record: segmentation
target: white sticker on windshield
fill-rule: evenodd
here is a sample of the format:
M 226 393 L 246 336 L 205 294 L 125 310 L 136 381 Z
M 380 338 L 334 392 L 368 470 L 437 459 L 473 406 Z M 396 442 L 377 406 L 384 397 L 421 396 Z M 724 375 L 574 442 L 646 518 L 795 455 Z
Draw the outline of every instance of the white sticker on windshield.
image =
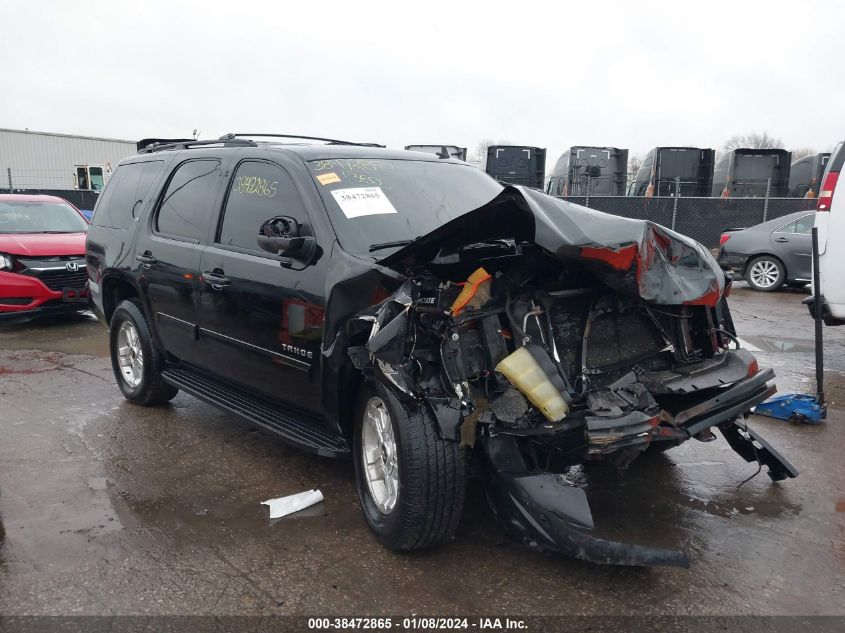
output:
M 331 190 L 332 194 L 343 212 L 348 219 L 364 216 L 386 214 L 396 214 L 397 211 L 380 187 L 364 187 L 362 188 L 350 188 Z

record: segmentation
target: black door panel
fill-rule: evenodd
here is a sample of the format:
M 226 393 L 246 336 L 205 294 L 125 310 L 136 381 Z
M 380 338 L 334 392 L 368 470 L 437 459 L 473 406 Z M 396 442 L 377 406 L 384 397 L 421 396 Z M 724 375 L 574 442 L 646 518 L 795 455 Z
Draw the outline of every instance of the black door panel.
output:
M 319 366 L 325 304 L 319 296 L 320 285 L 323 281 L 322 270 L 314 267 L 301 271 L 293 271 L 282 268 L 278 260 L 208 246 L 202 258 L 202 270 L 213 271 L 214 277 L 207 278 L 204 272 L 199 295 L 201 316 L 199 333 L 203 354 L 203 364 L 214 373 L 255 391 L 268 398 L 308 410 L 320 409 Z M 217 283 L 221 276 L 228 280 L 224 286 Z M 318 292 L 307 292 L 311 287 Z
M 153 236 L 146 245 L 145 252 L 155 259 L 155 263 L 141 265 L 139 281 L 144 289 L 158 337 L 163 347 L 169 354 L 186 361 L 194 361 L 198 353 L 196 338 L 196 306 L 197 276 L 201 254 L 197 245 Z

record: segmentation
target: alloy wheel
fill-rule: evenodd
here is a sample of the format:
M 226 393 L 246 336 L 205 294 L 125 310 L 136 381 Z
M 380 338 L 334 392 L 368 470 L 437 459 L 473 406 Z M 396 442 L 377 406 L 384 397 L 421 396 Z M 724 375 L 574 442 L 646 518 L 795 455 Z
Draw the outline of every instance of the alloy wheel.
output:
M 394 508 L 398 497 L 399 483 L 398 452 L 392 424 L 385 402 L 380 397 L 371 397 L 367 403 L 364 412 L 361 446 L 365 475 L 371 499 L 382 514 L 390 514 Z
M 137 329 L 131 321 L 124 321 L 120 326 L 117 337 L 118 361 L 122 378 L 130 388 L 136 388 L 142 379 L 143 371 L 143 353 Z
M 779 281 L 780 273 L 776 264 L 770 260 L 760 260 L 752 265 L 750 272 L 750 278 L 755 285 L 761 288 L 769 288 L 775 285 Z

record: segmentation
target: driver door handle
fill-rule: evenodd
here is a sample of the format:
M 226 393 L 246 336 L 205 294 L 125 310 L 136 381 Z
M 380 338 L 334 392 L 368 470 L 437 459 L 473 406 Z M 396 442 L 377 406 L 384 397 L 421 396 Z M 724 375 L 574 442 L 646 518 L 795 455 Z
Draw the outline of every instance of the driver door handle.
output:
M 202 275 L 202 280 L 214 289 L 220 289 L 230 285 L 231 283 L 230 279 L 220 274 L 210 271 L 205 271 Z
M 142 263 L 145 269 L 149 269 L 151 266 L 157 262 L 157 258 L 153 257 L 150 251 L 146 251 L 142 254 L 136 255 L 136 260 L 141 263 Z
M 774 241 L 784 243 L 791 241 L 787 238 L 783 237 L 779 237 L 774 239 Z

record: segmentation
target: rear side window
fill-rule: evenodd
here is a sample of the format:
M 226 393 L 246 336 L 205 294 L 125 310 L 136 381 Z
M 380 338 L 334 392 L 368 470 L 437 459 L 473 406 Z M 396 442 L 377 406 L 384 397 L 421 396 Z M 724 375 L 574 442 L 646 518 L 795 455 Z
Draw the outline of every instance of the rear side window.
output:
M 782 233 L 810 234 L 814 224 L 814 214 L 810 214 L 795 220 L 780 228 L 777 232 Z
M 152 185 L 163 169 L 163 160 L 120 165 L 110 179 L 95 208 L 95 213 L 92 221 L 93 225 L 119 229 L 128 229 L 149 200 Z
M 162 199 L 156 219 L 156 231 L 167 236 L 190 241 L 199 241 L 208 218 L 213 212 L 212 206 L 216 197 L 216 190 L 220 168 L 220 161 L 215 159 L 200 159 L 182 163 L 173 174 Z
M 220 244 L 259 252 L 257 238 L 261 224 L 274 217 L 283 215 L 292 217 L 302 223 L 307 221 L 303 203 L 290 176 L 282 168 L 275 164 L 261 161 L 244 161 L 238 165 L 231 183 L 217 241 Z

